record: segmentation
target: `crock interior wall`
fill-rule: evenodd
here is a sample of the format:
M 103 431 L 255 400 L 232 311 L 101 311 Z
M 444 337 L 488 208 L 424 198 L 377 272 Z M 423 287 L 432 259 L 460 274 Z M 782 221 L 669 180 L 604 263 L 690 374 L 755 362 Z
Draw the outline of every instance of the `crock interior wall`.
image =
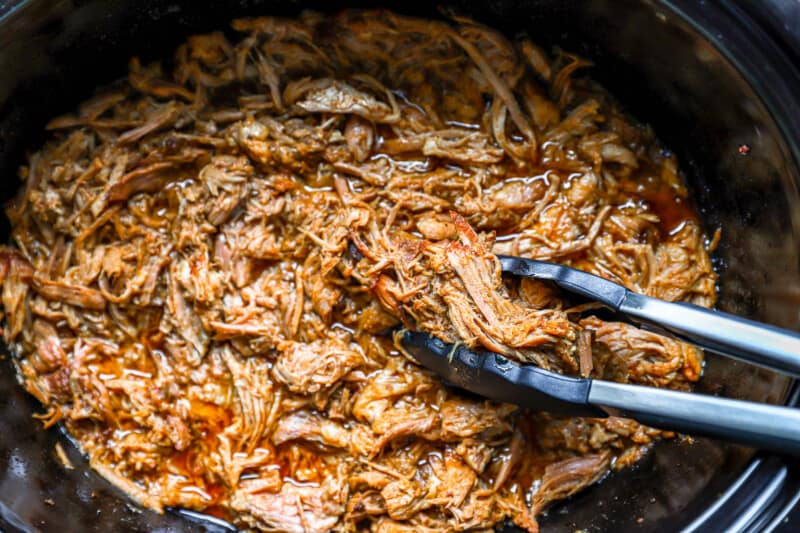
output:
M 523 31 L 546 48 L 556 46 L 592 59 L 596 66 L 588 73 L 609 88 L 636 117 L 652 125 L 661 139 L 678 155 L 708 231 L 723 227 L 722 242 L 715 259 L 721 274 L 720 308 L 794 329 L 798 327 L 798 239 L 791 216 L 798 208 L 792 178 L 798 174 L 774 121 L 744 80 L 717 50 L 667 7 L 653 1 L 605 0 L 563 2 L 559 0 L 470 2 L 459 0 L 441 9 L 388 1 L 385 6 L 407 14 L 442 17 L 442 13 L 463 13 L 513 36 Z M 95 0 L 49 2 L 32 0 L 4 18 L 0 36 L 0 196 L 6 201 L 17 189 L 16 171 L 26 152 L 42 143 L 42 128 L 49 117 L 71 110 L 97 86 L 124 75 L 130 55 L 151 59 L 164 56 L 189 34 L 225 28 L 227 21 L 238 16 L 267 14 L 292 15 L 305 8 L 331 10 L 325 3 L 248 1 L 203 3 L 180 0 L 169 2 L 123 0 L 112 3 Z M 63 438 L 55 431 L 41 432 L 29 415 L 39 409 L 15 384 L 10 364 L 4 362 L 0 380 L 0 502 L 0 518 L 15 515 L 25 522 L 63 529 L 93 521 L 98 531 L 122 521 L 129 530 L 152 530 L 159 527 L 182 527 L 175 517 L 135 512 L 117 499 L 116 493 L 83 466 L 66 473 L 53 458 L 52 445 Z M 696 445 L 663 443 L 636 468 L 621 473 L 552 510 L 542 523 L 556 531 L 571 531 L 576 527 L 615 531 L 638 528 L 673 530 L 688 522 L 741 472 L 751 455 L 745 450 L 701 439 Z M 775 402 L 783 400 L 789 380 L 727 360 L 710 356 L 702 387 L 736 397 Z M 42 502 L 50 496 L 61 506 L 52 508 Z M 743 157 L 737 148 L 746 143 L 751 151 Z M 3 217 L 0 232 L 7 236 L 9 224 Z

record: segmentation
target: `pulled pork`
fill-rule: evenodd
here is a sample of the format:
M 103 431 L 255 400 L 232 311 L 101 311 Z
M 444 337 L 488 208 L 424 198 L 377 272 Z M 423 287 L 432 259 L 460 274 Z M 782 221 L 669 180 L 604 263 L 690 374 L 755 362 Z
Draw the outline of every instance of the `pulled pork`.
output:
M 623 419 L 564 419 L 463 396 L 405 357 L 390 332 L 402 325 L 566 373 L 688 390 L 701 373 L 701 354 L 692 347 L 578 312 L 544 283 L 502 279 L 495 252 L 567 263 L 655 297 L 713 305 L 716 278 L 673 156 L 661 149 L 650 130 L 629 120 L 604 90 L 573 73 L 586 62 L 562 52 L 552 59 L 525 39 L 517 43 L 467 20 L 448 23 L 406 18 L 384 11 L 348 11 L 332 18 L 309 12 L 296 20 L 261 18 L 234 21 L 235 43 L 221 33 L 193 36 L 177 49 L 172 70 L 131 60 L 129 79 L 103 89 L 74 113 L 51 121 L 52 139 L 20 170 L 24 185 L 8 211 L 14 246 L 0 249 L 4 337 L 12 350 L 20 381 L 46 408 L 45 425 L 63 423 L 100 473 L 147 508 L 183 507 L 224 517 L 245 528 L 287 531 L 444 531 L 491 528 L 507 520 L 536 532 L 536 516 L 550 504 L 637 460 L 662 433 Z

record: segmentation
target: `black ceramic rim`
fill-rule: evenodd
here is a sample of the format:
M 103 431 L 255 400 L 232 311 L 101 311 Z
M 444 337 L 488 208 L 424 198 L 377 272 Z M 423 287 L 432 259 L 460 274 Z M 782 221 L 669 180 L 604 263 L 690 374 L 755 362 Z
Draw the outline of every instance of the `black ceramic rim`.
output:
M 665 0 L 664 5 L 706 39 L 731 63 L 747 82 L 768 110 L 783 135 L 783 139 L 796 163 L 800 168 L 800 123 L 791 119 L 800 107 L 800 65 L 793 63 L 787 55 L 786 42 L 778 43 L 766 32 L 760 15 L 758 21 L 741 7 L 728 2 L 710 7 L 694 0 Z M 784 518 L 800 503 L 800 469 L 795 461 L 770 454 L 758 454 L 730 487 L 708 508 L 685 527 L 683 531 L 700 533 L 723 531 L 737 532 L 785 530 Z M 29 0 L 13 1 L 4 4 L 0 1 L 0 25 L 27 5 Z M 800 405 L 800 382 L 795 382 L 787 398 L 786 405 Z M 191 521 L 205 519 L 205 515 L 184 511 L 177 511 Z M 795 176 L 791 183 L 791 192 L 798 196 L 800 189 L 800 176 Z M 14 530 L 13 525 L 0 518 L 0 526 Z M 800 57 L 800 50 L 788 50 L 793 57 Z
M 789 119 L 800 107 L 800 99 L 796 90 L 800 85 L 800 66 L 793 64 L 775 41 L 741 8 L 728 2 L 720 9 L 709 10 L 702 3 L 689 0 L 673 0 L 665 2 L 676 14 L 687 22 L 717 48 L 745 79 L 769 111 L 779 128 L 795 162 L 800 163 L 800 124 Z M 783 520 L 800 500 L 800 478 L 794 461 L 770 454 L 758 454 L 743 473 L 711 506 L 683 530 L 689 532 L 718 532 L 772 531 L 780 526 Z M 800 383 L 795 382 L 785 404 L 795 407 L 800 401 Z M 792 193 L 797 194 L 800 176 L 794 176 Z

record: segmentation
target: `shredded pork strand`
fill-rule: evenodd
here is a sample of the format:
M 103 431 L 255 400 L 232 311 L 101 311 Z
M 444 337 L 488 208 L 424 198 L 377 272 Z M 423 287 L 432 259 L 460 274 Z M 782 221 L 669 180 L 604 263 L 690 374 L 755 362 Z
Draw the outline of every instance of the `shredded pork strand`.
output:
M 463 396 L 409 360 L 391 340 L 401 326 L 569 374 L 688 390 L 701 374 L 702 354 L 690 346 L 621 324 L 603 321 L 542 282 L 503 279 L 495 253 L 513 254 L 565 263 L 660 298 L 713 305 L 716 279 L 675 161 L 647 128 L 632 121 L 600 87 L 575 73 L 588 62 L 563 53 L 552 58 L 524 38 L 515 45 L 496 32 L 467 20 L 444 22 L 402 17 L 386 11 L 347 11 L 333 17 L 308 12 L 297 19 L 259 18 L 233 21 L 238 40 L 216 33 L 191 37 L 175 53 L 172 70 L 131 60 L 130 75 L 48 126 L 51 138 L 20 171 L 24 186 L 8 210 L 14 245 L 0 248 L 4 338 L 12 350 L 20 381 L 45 407 L 44 424 L 64 423 L 98 472 L 143 505 L 156 510 L 177 506 L 221 516 L 242 527 L 268 531 L 422 531 L 487 530 L 509 520 L 533 532 L 545 507 L 638 460 L 654 440 L 671 435 L 623 419 L 565 419 Z

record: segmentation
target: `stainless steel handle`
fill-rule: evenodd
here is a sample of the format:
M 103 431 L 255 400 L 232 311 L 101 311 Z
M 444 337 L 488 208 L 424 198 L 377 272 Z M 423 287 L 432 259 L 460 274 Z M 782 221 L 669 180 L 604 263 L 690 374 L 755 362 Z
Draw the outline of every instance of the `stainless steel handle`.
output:
M 800 378 L 800 334 L 725 313 L 685 303 L 670 303 L 628 291 L 619 307 L 620 311 L 634 322 L 650 327 L 657 331 L 664 331 L 706 349 L 747 362 Z
M 589 403 L 602 408 L 610 413 L 628 417 L 650 426 L 696 435 L 701 435 L 791 455 L 800 455 L 800 409 L 735 400 L 694 393 L 687 393 L 641 386 L 602 381 L 592 381 L 588 397 Z

